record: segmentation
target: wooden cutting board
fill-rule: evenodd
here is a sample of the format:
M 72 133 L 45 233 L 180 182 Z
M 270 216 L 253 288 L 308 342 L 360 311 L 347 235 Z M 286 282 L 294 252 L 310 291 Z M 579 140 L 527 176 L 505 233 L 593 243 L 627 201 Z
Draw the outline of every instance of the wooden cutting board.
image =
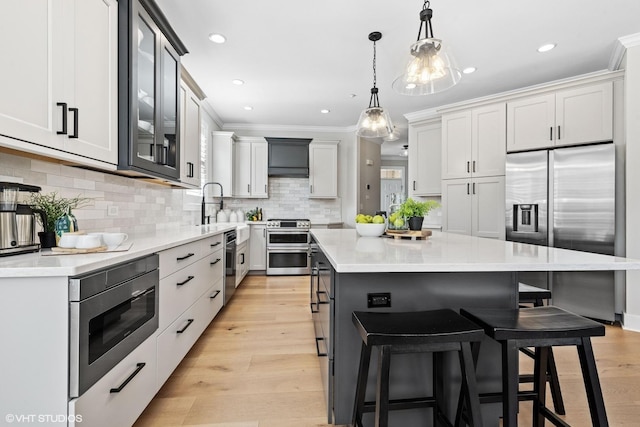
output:
M 399 231 L 393 230 L 387 230 L 385 233 L 386 236 L 395 238 L 396 239 L 408 239 L 415 240 L 426 239 L 432 235 L 432 230 L 403 230 Z

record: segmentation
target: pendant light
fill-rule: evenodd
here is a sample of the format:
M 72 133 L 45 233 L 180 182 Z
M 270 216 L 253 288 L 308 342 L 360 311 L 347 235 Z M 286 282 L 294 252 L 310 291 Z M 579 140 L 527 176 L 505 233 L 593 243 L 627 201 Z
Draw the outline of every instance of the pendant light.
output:
M 387 136 L 393 132 L 393 125 L 389 113 L 379 106 L 378 91 L 376 84 L 376 42 L 381 39 L 382 35 L 380 32 L 371 32 L 368 37 L 370 41 L 373 41 L 374 52 L 373 59 L 373 85 L 370 98 L 369 107 L 361 113 L 357 126 L 356 135 L 367 138 L 382 138 Z
M 445 44 L 439 39 L 434 38 L 431 20 L 433 14 L 429 1 L 425 0 L 420 15 L 420 24 L 417 41 L 409 47 L 411 56 L 403 74 L 394 80 L 392 87 L 395 92 L 405 95 L 428 95 L 445 90 L 457 84 L 461 77 L 461 73 L 450 53 L 448 53 Z M 424 37 L 420 37 L 424 26 Z

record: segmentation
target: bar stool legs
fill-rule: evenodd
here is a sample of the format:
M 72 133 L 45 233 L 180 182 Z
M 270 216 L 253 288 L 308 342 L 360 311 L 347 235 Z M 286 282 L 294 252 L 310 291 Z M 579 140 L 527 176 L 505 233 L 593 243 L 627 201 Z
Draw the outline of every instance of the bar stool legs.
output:
M 452 310 L 444 309 L 431 311 L 386 313 L 364 312 L 354 312 L 352 316 L 354 324 L 362 339 L 352 423 L 356 427 L 362 427 L 363 413 L 375 411 L 375 427 L 389 427 L 389 411 L 425 408 L 433 409 L 432 422 L 433 426 L 451 426 L 446 409 L 448 404 L 445 393 L 446 387 L 444 353 L 455 351 L 458 355 L 461 377 L 460 408 L 462 404 L 467 410 L 467 423 L 472 427 L 482 427 L 482 422 L 474 362 L 471 345 L 478 345 L 484 334 L 482 329 Z M 391 354 L 427 353 L 432 355 L 431 395 L 389 400 Z M 374 403 L 365 401 L 372 348 L 376 348 L 378 363 L 377 370 L 376 399 Z M 456 426 L 462 426 L 461 418 L 456 417 Z
M 486 334 L 501 345 L 502 361 L 502 386 L 501 398 L 503 405 L 503 427 L 517 427 L 518 400 L 533 400 L 533 427 L 543 427 L 546 419 L 557 426 L 569 426 L 545 405 L 546 395 L 547 373 L 552 346 L 576 346 L 579 358 L 593 427 L 608 427 L 608 422 L 591 342 L 591 336 L 603 336 L 605 332 L 603 325 L 553 306 L 513 309 L 462 309 L 460 313 L 484 328 Z M 534 362 L 534 391 L 520 391 L 518 387 L 519 381 L 518 350 L 522 347 L 535 347 Z M 486 396 L 480 395 L 481 402 Z

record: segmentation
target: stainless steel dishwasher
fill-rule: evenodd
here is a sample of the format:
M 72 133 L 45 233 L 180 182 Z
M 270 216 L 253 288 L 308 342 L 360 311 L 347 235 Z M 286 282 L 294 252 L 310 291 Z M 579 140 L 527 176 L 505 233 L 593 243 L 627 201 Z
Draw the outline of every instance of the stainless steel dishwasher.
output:
M 224 233 L 225 249 L 225 267 L 224 290 L 224 304 L 226 305 L 235 292 L 236 284 L 236 230 L 232 230 Z

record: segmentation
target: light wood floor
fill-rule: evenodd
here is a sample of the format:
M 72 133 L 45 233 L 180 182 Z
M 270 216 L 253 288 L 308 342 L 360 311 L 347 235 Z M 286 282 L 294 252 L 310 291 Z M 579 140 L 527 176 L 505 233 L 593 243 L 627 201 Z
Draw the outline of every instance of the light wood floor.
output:
M 135 427 L 157 426 L 240 427 L 326 427 L 326 411 L 309 307 L 308 276 L 279 277 L 247 276 L 229 304 L 222 310 L 136 422 Z M 594 339 L 594 349 L 611 426 L 640 426 L 640 333 L 629 332 L 614 326 L 607 326 L 607 336 Z M 575 427 L 591 426 L 575 348 L 556 348 L 555 352 L 567 414 L 566 421 Z M 529 417 L 530 403 L 521 403 L 521 425 L 531 425 L 525 421 Z M 522 370 L 530 364 L 525 359 Z

